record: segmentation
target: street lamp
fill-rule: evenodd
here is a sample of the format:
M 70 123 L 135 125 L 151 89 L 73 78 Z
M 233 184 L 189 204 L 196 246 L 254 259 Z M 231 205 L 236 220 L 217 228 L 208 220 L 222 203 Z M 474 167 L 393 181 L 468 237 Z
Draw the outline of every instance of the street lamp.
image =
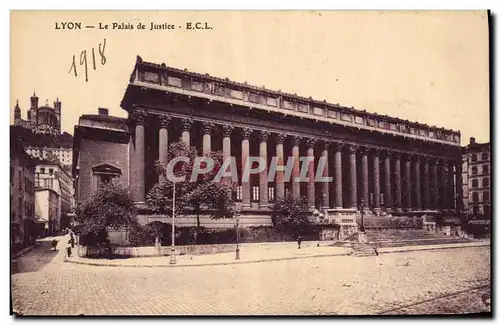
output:
M 360 231 L 363 232 L 365 231 L 364 226 L 364 220 L 363 203 L 364 203 L 363 199 L 361 199 L 360 204 L 361 223 L 360 227 Z
M 239 218 L 240 214 L 238 210 L 235 214 L 236 216 L 236 254 L 235 259 L 238 260 L 240 259 L 239 240 Z
M 174 180 L 173 182 L 173 190 L 172 209 L 172 226 L 171 243 L 170 260 L 170 264 L 176 264 L 175 249 L 175 186 L 176 184 Z

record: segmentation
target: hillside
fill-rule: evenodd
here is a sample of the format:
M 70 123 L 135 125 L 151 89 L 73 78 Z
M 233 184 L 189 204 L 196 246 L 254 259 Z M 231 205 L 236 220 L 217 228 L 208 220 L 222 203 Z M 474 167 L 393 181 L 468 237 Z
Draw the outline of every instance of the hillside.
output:
M 30 146 L 52 148 L 57 148 L 61 147 L 66 148 L 72 148 L 73 144 L 73 136 L 66 132 L 64 132 L 58 136 L 36 134 L 31 131 L 20 126 L 16 126 L 10 125 L 10 133 L 11 139 L 20 139 L 22 143 L 26 146 Z

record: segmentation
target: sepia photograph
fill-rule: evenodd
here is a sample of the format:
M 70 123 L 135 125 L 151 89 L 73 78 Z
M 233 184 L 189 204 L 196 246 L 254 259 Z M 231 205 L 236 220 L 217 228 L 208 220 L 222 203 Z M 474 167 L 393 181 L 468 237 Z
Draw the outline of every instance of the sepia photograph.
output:
M 10 313 L 14 319 L 35 316 L 435 316 L 492 317 L 492 173 L 490 64 L 492 15 L 488 10 L 451 11 L 342 11 L 314 10 L 292 11 L 71 11 L 11 10 L 10 15 Z

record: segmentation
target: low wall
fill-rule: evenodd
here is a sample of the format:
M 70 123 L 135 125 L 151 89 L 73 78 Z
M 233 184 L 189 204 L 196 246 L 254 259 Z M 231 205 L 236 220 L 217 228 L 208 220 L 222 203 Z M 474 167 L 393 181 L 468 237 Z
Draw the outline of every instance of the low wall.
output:
M 108 248 L 98 247 L 93 247 L 77 246 L 77 252 L 80 257 L 96 257 L 108 255 L 130 257 L 170 256 L 171 246 L 163 246 L 157 247 L 153 246 L 141 247 L 112 247 Z M 236 249 L 236 243 L 230 244 L 198 245 L 192 245 L 175 246 L 176 255 L 186 255 L 190 254 L 197 255 L 212 254 L 230 252 L 234 252 Z M 282 248 L 286 246 L 296 246 L 297 242 L 276 242 L 272 243 L 243 243 L 239 245 L 241 250 L 264 249 L 275 249 Z M 301 244 L 302 247 L 315 246 L 327 246 L 333 244 L 335 241 L 326 240 L 328 241 L 306 241 Z

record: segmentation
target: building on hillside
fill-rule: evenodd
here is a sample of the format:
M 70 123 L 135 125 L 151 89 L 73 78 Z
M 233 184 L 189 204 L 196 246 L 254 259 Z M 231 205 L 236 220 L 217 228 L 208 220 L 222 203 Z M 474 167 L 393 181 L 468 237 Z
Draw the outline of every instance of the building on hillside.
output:
M 73 180 L 71 175 L 67 168 L 56 162 L 44 160 L 38 160 L 35 172 L 35 189 L 49 189 L 54 190 L 57 194 L 59 199 L 58 206 L 58 225 L 62 228 L 69 226 L 69 219 L 68 215 L 74 211 L 74 195 Z
M 35 213 L 39 216 L 41 220 L 46 220 L 45 227 L 45 235 L 52 235 L 57 233 L 61 229 L 60 224 L 61 221 L 60 216 L 60 198 L 56 191 L 51 188 L 40 187 L 35 189 Z
M 491 147 L 490 143 L 476 143 L 475 138 L 471 137 L 468 145 L 462 148 L 463 153 L 462 157 L 463 183 L 463 211 L 468 219 L 490 219 L 492 211 L 491 206 Z
M 74 133 L 73 171 L 76 179 L 76 196 L 78 201 L 85 199 L 103 182 L 113 179 L 131 188 L 139 209 L 139 222 L 143 224 L 156 220 L 171 221 L 163 216 L 155 216 L 144 203 L 146 194 L 159 179 L 153 167 L 156 160 L 166 164 L 168 144 L 180 140 L 198 149 L 199 153 L 216 150 L 235 157 L 240 177 L 242 162 L 248 156 L 262 156 L 267 160 L 266 171 L 271 157 L 283 158 L 305 156 L 313 157 L 314 161 L 309 171 L 309 181 L 304 183 L 285 181 L 281 177 L 266 179 L 265 173 L 254 175 L 247 181 L 239 179 L 235 195 L 243 226 L 271 225 L 270 205 L 288 192 L 295 197 L 307 197 L 311 205 L 329 214 L 357 211 L 361 206 L 368 214 L 419 215 L 440 214 L 445 217 L 456 216 L 461 209 L 461 172 L 460 132 L 369 112 L 300 96 L 241 83 L 143 61 L 138 57 L 120 106 L 129 114 L 127 119 L 112 117 L 105 110 L 98 115 L 83 115 Z M 327 167 L 323 175 L 335 177 L 332 182 L 314 182 L 314 174 L 320 157 L 325 157 Z M 202 215 L 202 225 L 210 227 L 234 227 L 234 220 L 212 220 Z M 197 219 L 193 216 L 179 219 L 180 225 L 195 225 Z M 298 176 L 297 169 L 293 169 L 292 177 Z
M 15 250 L 23 246 L 34 242 L 36 236 L 35 197 L 34 174 L 35 166 L 35 162 L 24 150 L 22 144 L 18 141 L 11 139 L 10 146 L 10 203 L 11 225 L 11 243 Z
M 72 166 L 72 159 L 73 151 L 71 147 L 67 148 L 63 147 L 57 147 L 53 148 L 47 147 L 41 147 L 31 146 L 27 145 L 26 148 L 26 152 L 32 156 L 40 159 L 59 162 L 63 166 Z
M 62 104 L 57 97 L 56 102 L 55 100 L 53 107 L 49 106 L 47 99 L 45 105 L 39 107 L 39 99 L 34 92 L 33 95 L 30 99 L 31 106 L 27 113 L 27 120 L 22 119 L 21 109 L 19 105 L 19 101 L 17 101 L 14 110 L 14 125 L 19 125 L 25 128 L 30 129 L 35 133 L 44 134 L 59 135 L 61 132 L 61 108 Z

